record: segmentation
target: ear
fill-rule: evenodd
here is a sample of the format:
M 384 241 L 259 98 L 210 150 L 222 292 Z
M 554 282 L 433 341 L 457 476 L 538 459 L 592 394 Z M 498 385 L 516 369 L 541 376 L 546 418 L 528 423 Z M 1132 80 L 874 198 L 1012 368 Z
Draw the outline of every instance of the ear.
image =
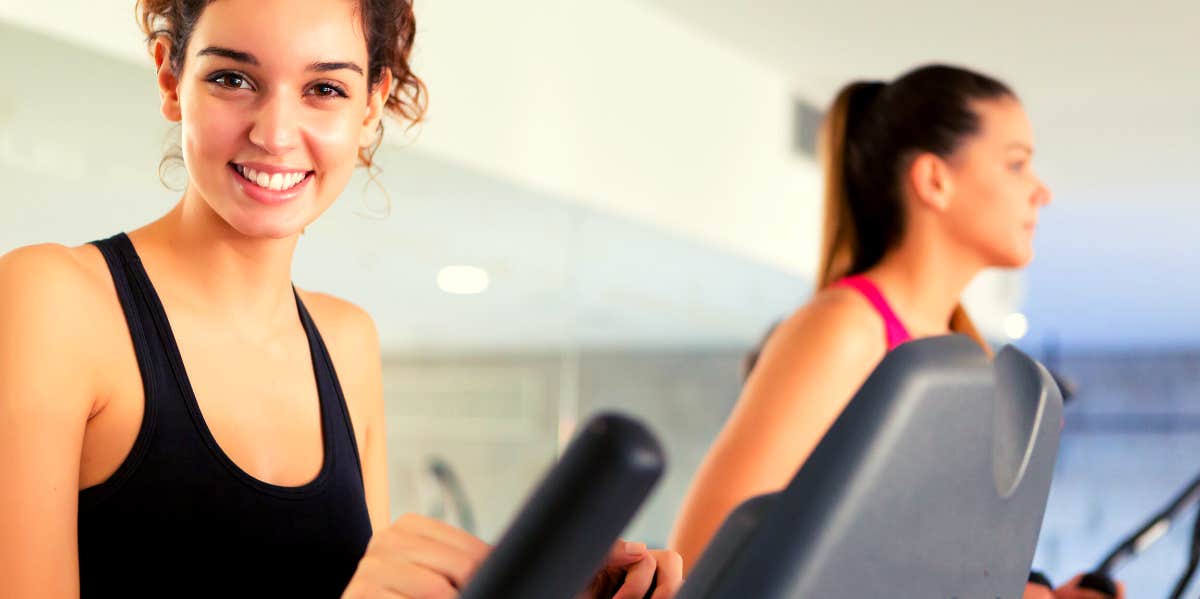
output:
M 168 121 L 177 122 L 182 121 L 182 116 L 178 93 L 179 79 L 172 71 L 170 56 L 170 44 L 166 37 L 160 36 L 154 41 L 151 51 L 154 59 L 157 72 L 157 82 L 159 90 L 161 103 L 160 111 Z
M 384 68 L 383 73 L 375 88 L 370 90 L 366 112 L 361 129 L 359 146 L 364 148 L 370 146 L 376 141 L 379 123 L 383 116 L 386 106 L 386 102 L 392 88 L 392 74 L 390 69 Z
M 913 160 L 908 170 L 908 183 L 918 204 L 939 211 L 946 211 L 950 206 L 954 184 L 948 164 L 940 157 L 932 153 L 927 152 L 919 155 Z

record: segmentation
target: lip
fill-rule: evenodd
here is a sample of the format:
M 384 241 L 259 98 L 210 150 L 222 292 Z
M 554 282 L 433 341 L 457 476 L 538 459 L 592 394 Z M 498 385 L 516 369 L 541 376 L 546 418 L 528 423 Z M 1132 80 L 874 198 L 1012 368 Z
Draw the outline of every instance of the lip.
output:
M 241 162 L 235 161 L 230 164 L 236 164 L 260 172 L 264 172 L 270 174 L 285 174 L 301 172 L 307 173 L 312 169 L 285 166 L 254 162 Z
M 252 163 L 237 163 L 241 166 L 269 174 L 303 172 L 307 173 L 304 179 L 290 189 L 277 191 L 264 188 L 252 183 L 237 171 L 235 164 L 231 162 L 227 165 L 229 172 L 247 196 L 260 203 L 273 206 L 289 202 L 299 196 L 307 187 L 313 176 L 313 171 Z

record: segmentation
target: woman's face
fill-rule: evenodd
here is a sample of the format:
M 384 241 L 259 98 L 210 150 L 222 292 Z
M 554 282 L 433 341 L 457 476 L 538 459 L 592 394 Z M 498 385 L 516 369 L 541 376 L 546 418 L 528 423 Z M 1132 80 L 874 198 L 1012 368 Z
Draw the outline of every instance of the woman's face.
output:
M 368 91 L 368 52 L 356 1 L 316 0 L 218 0 L 208 5 L 195 25 L 177 81 L 161 67 L 159 80 L 167 118 L 181 121 L 183 157 L 189 174 L 189 189 L 234 229 L 247 236 L 279 238 L 295 235 L 315 219 L 340 195 L 356 166 L 358 149 L 373 140 L 388 84 Z
M 1012 97 L 975 102 L 973 107 L 980 120 L 980 131 L 965 142 L 948 161 L 954 182 L 953 194 L 946 214 L 948 231 L 965 245 L 975 250 L 987 265 L 998 267 L 1017 267 L 1025 265 L 1033 256 L 1032 241 L 1040 208 L 1050 202 L 1050 192 L 1034 172 L 1031 163 L 1034 148 L 1032 127 L 1020 103 Z

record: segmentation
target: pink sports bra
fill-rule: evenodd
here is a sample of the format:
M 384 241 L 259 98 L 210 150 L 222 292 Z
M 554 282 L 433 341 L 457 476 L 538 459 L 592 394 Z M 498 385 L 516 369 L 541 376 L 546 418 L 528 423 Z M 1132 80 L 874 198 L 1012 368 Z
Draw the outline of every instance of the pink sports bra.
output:
M 864 276 L 860 275 L 854 275 L 842 279 L 834 285 L 854 289 L 863 295 L 872 305 L 884 321 L 888 351 L 912 339 L 912 337 L 892 309 L 876 285 Z

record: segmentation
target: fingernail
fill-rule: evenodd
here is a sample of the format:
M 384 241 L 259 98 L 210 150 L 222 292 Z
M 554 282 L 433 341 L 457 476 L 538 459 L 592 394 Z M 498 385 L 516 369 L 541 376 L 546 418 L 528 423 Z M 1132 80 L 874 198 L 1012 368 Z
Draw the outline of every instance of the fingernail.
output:
M 625 552 L 629 555 L 641 555 L 646 551 L 646 547 L 644 543 L 636 542 L 625 542 L 624 546 Z

